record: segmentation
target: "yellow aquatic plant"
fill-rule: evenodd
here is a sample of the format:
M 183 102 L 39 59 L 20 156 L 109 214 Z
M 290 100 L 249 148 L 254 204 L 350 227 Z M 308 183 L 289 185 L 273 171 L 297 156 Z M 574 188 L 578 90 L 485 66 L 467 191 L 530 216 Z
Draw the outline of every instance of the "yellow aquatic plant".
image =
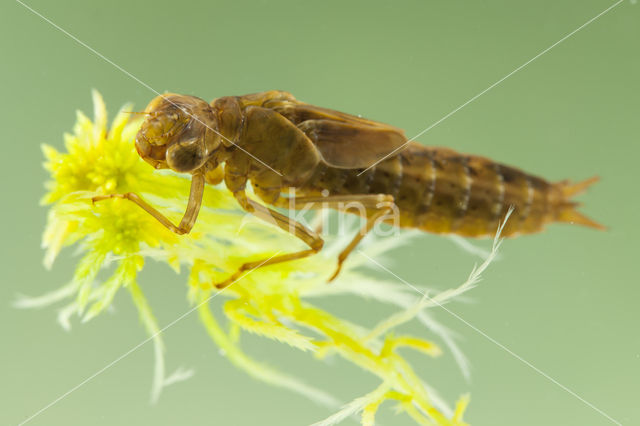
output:
M 155 364 L 151 397 L 156 402 L 164 386 L 189 377 L 191 372 L 183 369 L 167 375 L 161 332 L 185 316 L 163 327 L 158 324 L 137 278 L 147 259 L 165 262 L 176 271 L 184 267 L 189 268 L 188 295 L 194 307 L 184 315 L 196 311 L 208 333 L 232 363 L 257 379 L 301 393 L 318 402 L 336 408 L 341 405 L 331 395 L 252 358 L 241 348 L 239 336 L 245 332 L 282 342 L 321 359 L 330 354 L 337 354 L 377 376 L 381 383 L 375 390 L 345 405 L 318 425 L 332 425 L 349 416 L 360 415 L 363 425 L 373 425 L 378 407 L 386 400 L 395 401 L 399 410 L 405 412 L 421 425 L 463 425 L 462 416 L 469 399 L 463 395 L 452 410 L 415 372 L 398 351 L 401 346 L 411 348 L 430 356 L 438 356 L 443 352 L 436 344 L 424 338 L 393 333 L 397 326 L 412 320 L 420 321 L 451 350 L 465 372 L 466 361 L 445 328 L 429 315 L 428 308 L 438 305 L 471 288 L 494 256 L 499 244 L 497 238 L 489 256 L 460 287 L 435 295 L 397 283 L 376 279 L 354 269 L 414 235 L 410 231 L 392 239 L 367 238 L 360 248 L 362 256 L 353 256 L 336 282 L 327 286 L 326 281 L 334 266 L 336 249 L 345 246 L 344 239 L 334 238 L 319 255 L 252 271 L 222 291 L 211 288 L 211 283 L 221 281 L 248 259 L 265 257 L 296 249 L 297 240 L 275 227 L 246 216 L 225 188 L 207 186 L 203 206 L 195 227 L 189 235 L 176 236 L 128 200 L 114 199 L 93 204 L 92 196 L 114 193 L 136 192 L 172 219 L 179 219 L 185 207 L 189 186 L 188 178 L 169 171 L 156 171 L 141 160 L 135 151 L 133 140 L 141 122 L 137 115 L 128 114 L 132 105 L 124 105 L 108 127 L 106 108 L 100 93 L 93 91 L 94 117 L 93 122 L 79 111 L 72 134 L 64 134 L 65 153 L 44 144 L 45 166 L 51 176 L 43 203 L 49 207 L 47 225 L 43 237 L 44 263 L 49 269 L 64 246 L 75 245 L 82 254 L 70 283 L 42 297 L 20 299 L 17 304 L 22 307 L 39 307 L 67 300 L 57 318 L 68 329 L 74 316 L 86 322 L 108 308 L 119 290 L 126 288 L 138 310 L 142 323 L 155 347 Z M 343 294 L 353 294 L 398 306 L 400 310 L 371 329 L 353 323 L 315 306 L 311 301 L 317 297 L 335 297 Z M 223 312 L 228 324 L 223 326 L 212 310 L 209 301 L 218 296 L 224 299 Z M 112 276 L 99 280 L 98 273 L 114 264 Z

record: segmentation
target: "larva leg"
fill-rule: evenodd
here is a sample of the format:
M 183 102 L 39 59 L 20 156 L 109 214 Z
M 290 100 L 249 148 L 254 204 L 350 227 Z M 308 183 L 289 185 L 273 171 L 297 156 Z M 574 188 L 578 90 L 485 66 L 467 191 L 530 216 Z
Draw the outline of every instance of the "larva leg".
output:
M 367 194 L 363 195 L 352 195 L 320 197 L 311 197 L 283 198 L 278 201 L 278 206 L 283 207 L 289 207 L 297 209 L 306 207 L 311 208 L 316 208 L 329 207 L 344 210 L 361 206 L 366 210 L 374 210 L 373 214 L 367 216 L 367 221 L 343 251 L 339 254 L 337 267 L 333 275 L 329 278 L 328 282 L 333 281 L 338 275 L 345 260 L 363 238 L 375 225 L 378 219 L 379 219 L 392 210 L 395 204 L 392 196 L 385 194 Z
M 201 174 L 193 174 L 191 182 L 190 194 L 186 210 L 180 223 L 177 227 L 164 215 L 146 202 L 139 196 L 135 193 L 113 194 L 96 196 L 92 198 L 92 202 L 96 202 L 113 198 L 120 198 L 129 200 L 136 204 L 156 219 L 163 225 L 175 233 L 182 235 L 190 232 L 195 223 L 201 206 L 204 189 L 205 177 Z
M 374 227 L 378 219 L 382 217 L 394 208 L 393 196 L 387 196 L 391 200 L 376 205 L 374 213 L 367 217 L 366 222 L 353 239 L 338 256 L 336 269 L 333 275 L 329 278 L 328 282 L 333 281 L 339 274 L 343 264 L 349 255 L 370 230 Z M 352 201 L 357 201 L 357 198 Z
M 296 236 L 308 245 L 309 249 L 246 263 L 240 266 L 240 268 L 225 281 L 213 285 L 220 289 L 225 287 L 232 283 L 241 277 L 244 272 L 266 266 L 308 257 L 320 251 L 324 244 L 324 242 L 318 234 L 310 230 L 298 222 L 278 212 L 251 200 L 247 197 L 244 191 L 237 191 L 234 195 L 243 209 L 248 212 L 270 223 L 274 223 L 282 229 Z

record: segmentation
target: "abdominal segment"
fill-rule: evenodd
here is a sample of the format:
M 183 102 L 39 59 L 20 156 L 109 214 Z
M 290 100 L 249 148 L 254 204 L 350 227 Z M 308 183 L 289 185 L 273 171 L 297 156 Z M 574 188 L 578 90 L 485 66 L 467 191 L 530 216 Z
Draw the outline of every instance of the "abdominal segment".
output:
M 550 222 L 569 222 L 597 228 L 602 227 L 576 211 L 578 204 L 570 199 L 598 179 L 594 178 L 575 184 L 566 181 L 553 183 L 515 168 L 498 163 L 484 157 L 462 154 L 447 148 L 426 147 L 412 142 L 400 153 L 383 161 L 369 169 L 340 169 L 321 164 L 304 187 L 310 190 L 327 190 L 332 194 L 388 194 L 393 196 L 400 213 L 399 221 L 389 219 L 389 223 L 436 233 L 450 233 L 471 237 L 490 237 L 495 235 L 500 224 L 505 218 L 509 209 L 513 210 L 502 232 L 503 237 L 539 232 Z

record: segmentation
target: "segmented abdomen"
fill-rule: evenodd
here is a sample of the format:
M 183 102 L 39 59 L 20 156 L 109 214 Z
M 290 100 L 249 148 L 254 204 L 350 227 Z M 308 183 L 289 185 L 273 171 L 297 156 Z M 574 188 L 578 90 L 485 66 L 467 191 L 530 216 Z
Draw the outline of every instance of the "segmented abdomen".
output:
M 494 235 L 500 221 L 504 219 L 509 207 L 513 206 L 514 210 L 502 234 L 511 235 L 518 233 L 529 233 L 541 230 L 551 211 L 551 184 L 539 178 L 479 156 L 464 155 L 446 148 L 426 148 L 416 144 L 400 157 L 405 164 L 401 187 L 410 187 L 406 195 L 417 194 L 420 190 L 412 176 L 426 176 L 423 193 L 416 197 L 413 209 L 411 210 L 413 222 L 406 225 L 438 233 L 454 233 L 466 236 L 479 236 Z M 397 198 L 398 204 L 406 196 L 400 191 Z
M 499 164 L 483 157 L 460 154 L 450 149 L 425 147 L 416 143 L 411 143 L 401 153 L 382 162 L 361 174 L 362 170 L 337 169 L 321 165 L 306 187 L 317 189 L 327 189 L 333 194 L 392 194 L 400 211 L 400 226 L 418 228 L 433 233 L 453 233 L 465 236 L 490 236 L 495 234 L 499 221 L 503 220 L 510 206 L 515 208 L 503 232 L 504 236 L 541 231 L 546 221 L 561 220 L 557 215 L 559 207 L 574 209 L 574 204 L 564 199 L 558 186 L 514 168 Z

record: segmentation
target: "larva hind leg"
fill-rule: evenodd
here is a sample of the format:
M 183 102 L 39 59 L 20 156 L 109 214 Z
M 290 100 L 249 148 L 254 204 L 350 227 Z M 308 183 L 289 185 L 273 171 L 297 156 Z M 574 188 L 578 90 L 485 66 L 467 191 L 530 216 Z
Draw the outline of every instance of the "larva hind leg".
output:
M 287 207 L 297 209 L 306 208 L 324 208 L 328 207 L 346 211 L 353 209 L 358 209 L 361 216 L 367 217 L 366 222 L 343 251 L 339 255 L 337 261 L 337 266 L 335 271 L 328 281 L 329 282 L 333 281 L 339 274 L 344 262 L 359 243 L 372 228 L 376 225 L 379 220 L 394 209 L 395 205 L 393 196 L 385 194 L 364 194 L 360 195 L 341 195 L 322 197 L 310 197 L 282 198 L 278 200 L 277 205 L 280 207 Z
M 180 235 L 189 233 L 195 224 L 201 206 L 205 180 L 204 175 L 200 174 L 193 174 L 191 182 L 190 194 L 186 210 L 179 225 L 176 225 L 168 218 L 152 206 L 143 200 L 139 195 L 132 193 L 100 195 L 92 198 L 93 203 L 113 198 L 119 198 L 131 201 L 144 210 L 173 232 Z
M 366 222 L 352 240 L 338 256 L 336 269 L 332 276 L 328 279 L 328 283 L 332 281 L 339 275 L 344 262 L 350 254 L 371 229 L 377 224 L 377 221 L 388 213 L 392 211 L 395 205 L 392 196 L 385 196 L 388 197 L 387 201 L 383 202 L 377 204 L 374 211 L 371 215 L 367 215 L 367 219 Z M 354 197 L 354 201 L 357 201 L 357 197 Z

